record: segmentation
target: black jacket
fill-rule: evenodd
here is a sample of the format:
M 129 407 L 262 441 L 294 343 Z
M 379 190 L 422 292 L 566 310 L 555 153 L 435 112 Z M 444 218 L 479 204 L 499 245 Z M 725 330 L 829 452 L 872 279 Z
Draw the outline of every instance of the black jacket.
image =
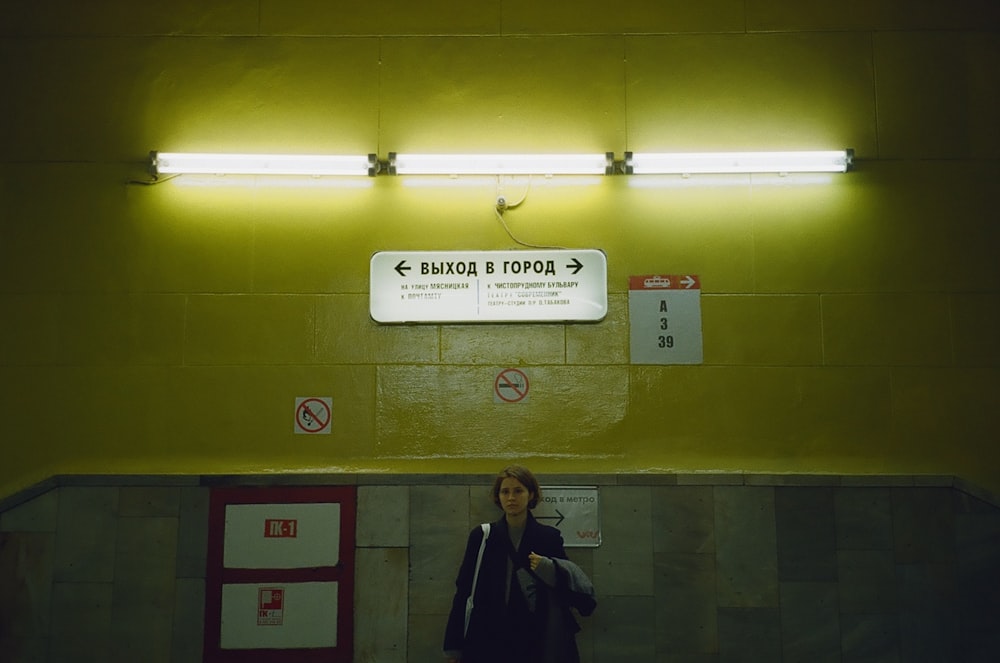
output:
M 456 589 L 444 639 L 444 651 L 463 651 L 462 663 L 490 663 L 510 660 L 510 655 L 522 641 L 513 639 L 531 636 L 524 633 L 511 633 L 506 629 L 507 559 L 511 556 L 515 568 L 529 569 L 528 554 L 532 552 L 554 559 L 566 559 L 562 536 L 558 529 L 540 524 L 530 513 L 518 552 L 513 551 L 505 517 L 491 524 L 491 530 L 483 557 L 474 599 L 475 606 L 470 622 L 467 637 L 463 637 L 466 600 L 470 592 L 478 552 L 482 538 L 482 529 L 478 526 L 470 532 L 464 557 L 456 581 Z M 574 634 L 580 629 L 569 610 L 569 600 L 555 592 L 539 589 L 535 618 L 538 622 L 538 633 L 548 633 L 558 641 L 548 648 L 558 652 L 559 663 L 578 663 L 579 657 Z M 530 656 L 530 663 L 543 662 L 542 645 L 538 643 L 537 651 Z M 541 587 L 542 581 L 536 578 L 536 583 Z

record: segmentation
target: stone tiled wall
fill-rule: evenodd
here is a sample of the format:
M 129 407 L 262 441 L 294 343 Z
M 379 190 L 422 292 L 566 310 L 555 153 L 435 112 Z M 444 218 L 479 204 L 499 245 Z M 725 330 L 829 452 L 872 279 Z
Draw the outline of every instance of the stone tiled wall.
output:
M 570 549 L 570 556 L 591 575 L 599 593 L 599 607 L 578 636 L 585 662 L 602 663 L 621 661 L 971 661 L 1000 661 L 1000 511 L 989 497 L 947 477 L 772 477 L 752 475 L 579 475 L 542 478 L 549 485 L 599 485 L 602 546 Z M 211 485 L 270 481 L 266 478 L 71 477 L 55 479 L 0 506 L 0 661 L 25 662 L 131 661 L 191 663 L 201 657 L 208 497 Z M 280 482 L 358 484 L 355 661 L 382 663 L 436 661 L 455 575 L 468 529 L 497 514 L 486 498 L 489 476 L 281 477 Z
M 187 485 L 119 485 L 122 481 L 88 481 L 70 481 L 50 489 L 28 501 L 0 513 L 0 595 L 5 597 L 0 613 L 0 642 L 1 660 L 32 662 L 51 661 L 200 661 L 203 615 L 208 488 L 199 487 L 195 479 Z

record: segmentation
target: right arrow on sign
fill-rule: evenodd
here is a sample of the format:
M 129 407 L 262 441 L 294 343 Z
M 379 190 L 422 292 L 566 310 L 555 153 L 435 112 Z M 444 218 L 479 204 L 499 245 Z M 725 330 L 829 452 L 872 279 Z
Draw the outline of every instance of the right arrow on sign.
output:
M 558 509 L 555 509 L 557 516 L 542 516 L 535 518 L 540 521 L 549 520 L 556 520 L 554 526 L 557 527 L 562 523 L 565 517 Z

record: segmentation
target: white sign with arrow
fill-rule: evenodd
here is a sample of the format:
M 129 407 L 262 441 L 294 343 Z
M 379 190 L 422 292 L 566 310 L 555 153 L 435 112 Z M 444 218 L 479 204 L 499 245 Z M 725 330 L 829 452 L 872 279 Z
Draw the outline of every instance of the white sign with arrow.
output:
M 541 486 L 542 500 L 533 511 L 534 517 L 541 522 L 559 529 L 563 536 L 565 547 L 599 547 L 601 543 L 601 533 L 599 513 L 599 495 L 597 487 L 551 487 Z
M 605 254 L 597 249 L 557 250 L 488 251 L 378 252 L 372 256 L 370 264 L 370 315 L 377 323 L 387 323 L 599 321 L 607 314 L 607 263 Z

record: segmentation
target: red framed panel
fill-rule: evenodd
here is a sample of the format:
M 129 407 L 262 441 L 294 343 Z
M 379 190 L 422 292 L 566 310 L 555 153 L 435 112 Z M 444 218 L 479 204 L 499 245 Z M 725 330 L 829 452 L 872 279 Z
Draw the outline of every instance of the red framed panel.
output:
M 206 583 L 204 661 L 208 663 L 262 663 L 279 660 L 290 663 L 351 663 L 353 656 L 353 605 L 355 560 L 356 490 L 354 486 L 329 487 L 221 487 L 212 489 L 210 495 Z M 331 647 L 296 648 L 222 649 L 223 587 L 244 584 L 286 585 L 290 583 L 320 583 L 337 582 L 337 602 L 336 645 Z M 339 559 L 337 565 L 294 568 L 225 568 L 225 531 L 227 506 L 234 505 L 331 504 L 340 504 Z M 278 521 L 262 524 L 261 537 L 280 536 L 294 526 L 292 522 Z

